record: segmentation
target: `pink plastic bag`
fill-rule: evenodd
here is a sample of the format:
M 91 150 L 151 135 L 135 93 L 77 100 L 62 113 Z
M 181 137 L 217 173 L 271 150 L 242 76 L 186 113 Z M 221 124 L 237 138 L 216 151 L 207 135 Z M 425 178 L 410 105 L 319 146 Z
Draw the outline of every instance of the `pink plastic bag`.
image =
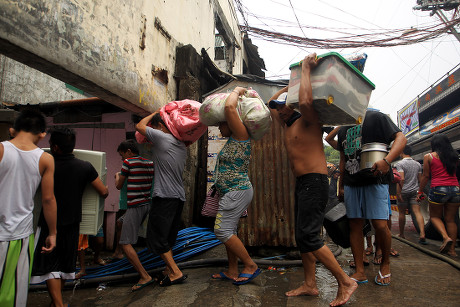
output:
M 176 101 L 172 101 L 160 109 L 160 114 L 167 127 L 176 138 L 184 142 L 187 146 L 198 140 L 207 130 L 207 126 L 202 123 L 199 117 L 199 110 L 201 106 L 201 103 L 191 100 L 187 100 Z
M 141 144 L 149 142 L 147 138 L 137 131 L 135 133 L 135 138 L 138 143 Z M 150 127 L 151 127 L 150 123 L 148 124 L 146 125 Z

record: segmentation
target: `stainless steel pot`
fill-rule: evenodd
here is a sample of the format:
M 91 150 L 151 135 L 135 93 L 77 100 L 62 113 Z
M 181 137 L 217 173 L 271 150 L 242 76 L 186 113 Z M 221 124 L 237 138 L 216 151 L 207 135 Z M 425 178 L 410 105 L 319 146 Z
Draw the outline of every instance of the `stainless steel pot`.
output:
M 380 143 L 368 143 L 363 145 L 362 146 L 362 150 L 360 156 L 360 170 L 367 170 L 371 168 L 374 164 L 377 161 L 381 160 L 387 156 L 388 152 L 388 147 L 386 144 Z

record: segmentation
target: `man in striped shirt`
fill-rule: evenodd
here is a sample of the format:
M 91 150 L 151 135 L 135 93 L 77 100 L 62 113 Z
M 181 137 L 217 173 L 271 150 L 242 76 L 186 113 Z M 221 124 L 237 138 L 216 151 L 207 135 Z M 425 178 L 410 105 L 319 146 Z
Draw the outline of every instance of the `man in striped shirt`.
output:
M 140 276 L 140 280 L 132 287 L 132 291 L 137 291 L 154 282 L 154 279 L 150 276 L 142 265 L 135 250 L 131 245 L 137 243 L 139 227 L 145 219 L 150 209 L 151 197 L 151 190 L 153 181 L 154 169 L 153 162 L 140 156 L 136 143 L 132 140 L 122 141 L 117 150 L 123 161 L 122 170 L 114 176 L 117 189 L 121 189 L 127 180 L 127 210 L 123 217 L 123 224 L 119 243 L 122 247 L 123 251 L 128 259 Z

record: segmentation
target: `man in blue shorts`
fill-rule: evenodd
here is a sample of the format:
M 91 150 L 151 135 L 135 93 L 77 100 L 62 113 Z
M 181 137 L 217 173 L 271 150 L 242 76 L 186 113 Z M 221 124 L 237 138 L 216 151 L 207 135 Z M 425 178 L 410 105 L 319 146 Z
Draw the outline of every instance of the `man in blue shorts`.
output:
M 389 259 L 391 244 L 391 233 L 387 224 L 389 217 L 389 184 L 391 180 L 391 163 L 400 155 L 407 141 L 405 137 L 388 116 L 375 110 L 367 110 L 363 125 L 345 126 L 338 131 L 338 149 L 341 155 L 340 164 L 341 176 L 339 182 L 339 197 L 344 197 L 348 216 L 350 223 L 350 242 L 357 271 L 351 277 L 359 283 L 368 282 L 364 270 L 363 256 L 364 240 L 362 231 L 365 219 L 370 219 L 375 230 L 377 242 L 382 249 L 382 260 L 379 272 L 374 281 L 379 285 L 389 285 L 391 276 Z M 394 142 L 388 154 L 382 159 L 375 162 L 370 169 L 360 170 L 360 164 L 361 144 L 380 143 L 389 146 L 392 141 Z

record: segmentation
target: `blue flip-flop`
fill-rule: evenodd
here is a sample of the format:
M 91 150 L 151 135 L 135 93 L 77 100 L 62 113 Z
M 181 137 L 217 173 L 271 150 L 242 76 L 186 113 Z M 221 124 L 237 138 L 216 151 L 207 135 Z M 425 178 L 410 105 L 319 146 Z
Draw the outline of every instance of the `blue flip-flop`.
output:
M 353 280 L 359 285 L 359 284 L 363 284 L 368 283 L 368 279 L 363 280 L 359 280 L 355 278 L 351 277 L 349 277 Z
M 229 280 L 234 281 L 234 279 L 230 278 L 227 276 L 226 276 L 224 272 L 220 272 L 218 273 L 220 276 L 220 278 L 216 278 L 212 276 L 214 275 L 211 275 L 211 279 L 216 280 Z
M 239 274 L 238 278 L 248 278 L 247 280 L 239 281 L 234 281 L 233 284 L 236 285 L 242 285 L 246 284 L 255 278 L 261 273 L 261 269 L 260 268 L 256 268 L 258 269 L 252 274 L 242 273 Z
M 384 275 L 383 276 L 381 272 L 380 271 L 379 269 L 378 275 L 374 278 L 376 279 L 374 280 L 377 285 L 382 286 L 389 286 L 391 281 L 387 283 L 379 282 L 378 280 L 379 275 L 380 277 L 383 282 L 383 279 L 390 277 L 391 277 L 391 273 Z

